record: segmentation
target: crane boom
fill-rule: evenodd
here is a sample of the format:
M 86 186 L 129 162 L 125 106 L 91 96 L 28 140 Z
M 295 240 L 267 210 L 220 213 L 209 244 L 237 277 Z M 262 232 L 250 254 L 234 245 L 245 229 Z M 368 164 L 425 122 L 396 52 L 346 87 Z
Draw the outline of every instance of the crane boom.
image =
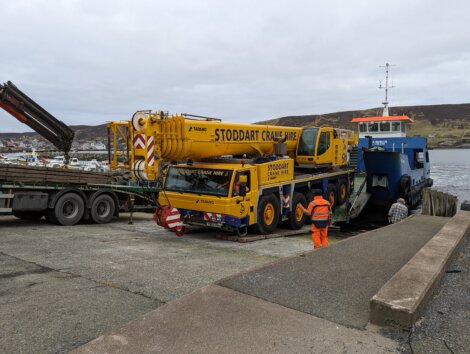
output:
M 287 155 L 294 159 L 297 166 L 308 168 L 316 168 L 328 166 L 346 166 L 348 162 L 347 154 L 349 145 L 356 143 L 357 138 L 353 132 L 329 127 L 309 127 L 305 128 L 223 122 L 216 119 L 196 119 L 181 115 L 175 115 L 169 116 L 163 112 L 137 111 L 129 122 L 112 122 L 108 124 L 108 129 L 114 133 L 113 145 L 116 150 L 116 138 L 118 134 L 127 142 L 128 158 L 127 164 L 118 164 L 116 151 L 110 160 L 111 168 L 128 168 L 132 170 L 136 179 L 155 180 L 160 176 L 161 168 L 160 162 L 195 161 L 226 156 L 243 156 L 252 157 L 273 155 Z M 121 130 L 122 126 L 127 129 L 126 134 Z
M 74 136 L 73 130 L 64 123 L 53 116 L 24 93 L 15 86 L 12 82 L 8 81 L 6 84 L 0 85 L 0 107 L 9 113 L 22 123 L 27 125 L 67 155 L 71 148 Z

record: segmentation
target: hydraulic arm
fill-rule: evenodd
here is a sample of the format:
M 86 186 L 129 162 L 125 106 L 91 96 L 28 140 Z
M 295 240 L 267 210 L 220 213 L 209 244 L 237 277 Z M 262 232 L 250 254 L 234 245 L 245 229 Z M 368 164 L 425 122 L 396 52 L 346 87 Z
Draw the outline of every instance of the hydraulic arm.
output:
M 53 116 L 16 87 L 12 82 L 8 81 L 6 84 L 0 85 L 0 107 L 9 113 L 22 123 L 27 125 L 62 151 L 68 156 L 68 152 L 70 151 L 74 136 L 74 131 L 64 123 Z

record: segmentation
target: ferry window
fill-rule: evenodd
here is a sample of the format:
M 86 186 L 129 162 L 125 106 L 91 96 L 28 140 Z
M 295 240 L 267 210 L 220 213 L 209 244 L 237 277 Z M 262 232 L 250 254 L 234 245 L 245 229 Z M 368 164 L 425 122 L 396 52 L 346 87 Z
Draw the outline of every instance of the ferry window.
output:
M 414 151 L 414 168 L 423 168 L 424 166 L 424 153 L 422 149 L 417 149 L 415 150 Z
M 359 131 L 362 132 L 367 132 L 367 123 L 360 123 L 359 126 Z
M 406 126 L 404 122 L 402 125 L 401 123 L 401 132 L 403 132 L 404 134 Z
M 426 153 L 426 162 L 429 163 L 429 154 L 427 150 Z
M 369 132 L 378 132 L 379 126 L 378 128 L 378 123 L 369 123 Z
M 298 151 L 298 155 L 301 156 L 311 156 L 315 155 L 315 147 L 317 139 L 318 132 L 318 128 L 303 128 L 299 143 Z
M 392 122 L 392 131 L 396 132 L 399 131 L 400 131 L 400 122 Z
M 317 152 L 317 155 L 320 155 L 326 152 L 330 146 L 330 133 L 328 132 L 322 132 L 320 135 Z
M 381 122 L 380 125 L 380 131 L 383 132 L 389 132 L 390 130 L 390 122 Z

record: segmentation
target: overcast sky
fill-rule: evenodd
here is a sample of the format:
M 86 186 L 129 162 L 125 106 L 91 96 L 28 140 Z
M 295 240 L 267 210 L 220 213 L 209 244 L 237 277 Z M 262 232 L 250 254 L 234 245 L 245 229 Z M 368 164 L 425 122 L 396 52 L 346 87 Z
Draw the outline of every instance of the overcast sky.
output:
M 230 121 L 251 122 L 288 115 L 317 114 L 380 106 L 384 93 L 377 88 L 384 75 L 382 66 L 387 62 L 397 65 L 391 68 L 391 77 L 395 85 L 389 99 L 392 106 L 470 102 L 470 2 L 465 0 L 375 1 L 328 1 L 180 0 L 156 1 L 76 0 L 0 0 L 0 82 L 11 81 L 55 116 L 69 124 L 100 124 L 110 120 L 129 119 L 136 110 L 149 109 L 220 117 Z M 0 109 L 0 132 L 27 131 L 26 127 Z

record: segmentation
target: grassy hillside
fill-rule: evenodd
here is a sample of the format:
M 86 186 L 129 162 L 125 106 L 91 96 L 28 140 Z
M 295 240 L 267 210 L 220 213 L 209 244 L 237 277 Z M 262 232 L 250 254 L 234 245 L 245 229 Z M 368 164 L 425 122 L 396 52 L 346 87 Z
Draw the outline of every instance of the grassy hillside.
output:
M 75 140 L 90 140 L 96 138 L 103 138 L 107 136 L 106 123 L 101 125 L 94 126 L 80 125 L 76 125 L 70 126 L 75 132 Z M 0 139 L 4 139 L 8 138 L 15 139 L 22 137 L 38 138 L 36 137 L 40 136 L 35 132 L 27 132 L 23 133 L 0 133 Z
M 460 147 L 470 143 L 470 104 L 448 104 L 444 105 L 414 106 L 394 107 L 390 109 L 390 115 L 407 115 L 415 121 L 410 126 L 408 132 L 408 136 L 419 135 L 427 136 L 430 147 L 436 147 L 453 146 Z M 259 124 L 269 124 L 285 126 L 320 126 L 325 125 L 344 128 L 357 129 L 356 124 L 351 123 L 351 119 L 355 117 L 364 117 L 381 115 L 381 108 L 375 108 L 371 109 L 340 112 L 318 115 L 293 116 L 283 117 L 257 123 Z
M 422 135 L 428 137 L 430 147 L 445 147 L 452 146 L 459 147 L 466 146 L 470 147 L 470 104 L 447 104 L 443 105 L 413 106 L 394 107 L 390 108 L 390 115 L 409 115 L 414 121 L 409 128 L 408 135 Z M 269 124 L 285 126 L 320 126 L 324 125 L 342 128 L 357 129 L 356 124 L 351 123 L 351 119 L 355 117 L 361 117 L 382 115 L 380 107 L 370 109 L 340 112 L 318 115 L 290 116 L 278 118 L 256 123 L 259 124 Z M 82 125 L 72 126 L 76 133 L 76 140 L 89 140 L 106 136 L 106 124 L 95 126 L 88 126 Z M 37 133 L 32 132 L 30 133 L 0 133 L 0 139 L 11 138 L 15 139 L 23 136 L 36 137 Z

